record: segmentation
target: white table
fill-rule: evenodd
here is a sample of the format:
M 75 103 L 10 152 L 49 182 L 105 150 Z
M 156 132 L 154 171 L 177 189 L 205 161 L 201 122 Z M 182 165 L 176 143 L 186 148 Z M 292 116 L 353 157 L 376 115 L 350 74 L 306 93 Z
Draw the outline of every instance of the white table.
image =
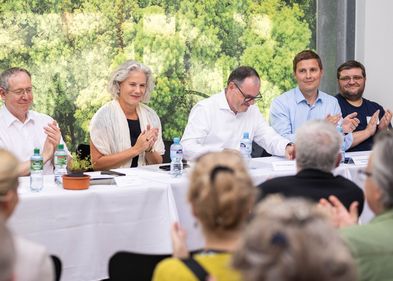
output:
M 19 205 L 10 221 L 10 225 L 15 233 L 46 246 L 49 252 L 60 257 L 63 263 L 63 274 L 62 280 L 98 280 L 107 277 L 107 266 L 110 256 L 120 250 L 126 250 L 147 253 L 171 253 L 171 246 L 169 232 L 170 225 L 176 218 L 176 210 L 172 199 L 171 190 L 168 185 L 151 181 L 142 186 L 135 186 L 131 188 L 121 188 L 114 186 L 91 186 L 89 190 L 77 191 L 68 191 L 54 185 L 52 176 L 45 176 L 45 182 L 43 191 L 39 193 L 31 193 L 27 191 L 28 185 L 28 178 L 22 178 L 20 200 Z
M 14 232 L 26 238 L 46 246 L 50 254 L 54 254 L 60 257 L 63 263 L 62 281 L 75 280 L 99 280 L 107 277 L 107 267 L 109 259 L 116 251 L 123 250 L 144 253 L 166 254 L 171 253 L 171 242 L 169 233 L 170 225 L 175 221 L 179 221 L 188 232 L 188 245 L 191 250 L 203 247 L 203 238 L 196 224 L 186 200 L 188 182 L 187 174 L 180 178 L 173 178 L 167 173 L 160 170 L 155 166 L 121 170 L 127 173 L 132 180 L 129 186 L 120 187 L 115 185 L 93 185 L 88 190 L 76 191 L 64 190 L 54 184 L 53 176 L 45 176 L 44 189 L 39 193 L 30 193 L 28 186 L 29 178 L 21 178 L 19 187 L 20 199 L 19 205 L 9 223 Z M 284 175 L 294 174 L 296 171 L 285 171 L 277 172 L 272 169 L 272 162 L 284 160 L 277 157 L 252 159 L 251 174 L 256 185 L 269 178 Z M 363 184 L 357 174 L 359 167 L 343 164 L 335 172 L 353 180 L 362 187 Z M 363 215 L 363 221 L 369 220 L 373 215 L 366 205 Z

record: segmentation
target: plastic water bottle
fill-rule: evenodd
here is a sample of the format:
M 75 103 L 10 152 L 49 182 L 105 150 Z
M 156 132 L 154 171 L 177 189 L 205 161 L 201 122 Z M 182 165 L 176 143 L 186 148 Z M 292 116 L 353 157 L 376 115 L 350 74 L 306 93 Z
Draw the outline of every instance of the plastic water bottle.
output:
M 173 139 L 173 143 L 170 148 L 170 156 L 171 160 L 170 167 L 170 174 L 171 174 L 175 177 L 182 175 L 183 171 L 183 165 L 182 161 L 183 157 L 183 149 L 181 144 L 180 143 L 180 138 L 176 137 Z
M 342 126 L 341 122 L 339 122 L 336 127 L 336 128 L 338 132 L 342 137 L 342 142 L 340 147 L 341 159 L 340 163 L 344 163 L 345 161 L 345 143 L 344 139 L 345 135 L 344 135 Z
M 244 132 L 243 134 L 243 138 L 240 141 L 240 153 L 241 153 L 243 157 L 245 162 L 248 164 L 251 158 L 252 146 L 252 142 L 249 137 L 249 133 L 248 132 Z
M 41 155 L 40 154 L 40 149 L 38 148 L 34 148 L 34 153 L 32 157 L 31 158 L 30 179 L 30 187 L 31 191 L 36 192 L 38 192 L 42 190 L 43 186 L 43 159 Z
M 62 185 L 62 176 L 66 174 L 67 172 L 66 167 L 67 169 L 67 154 L 65 150 L 64 149 L 64 144 L 58 144 L 57 149 L 55 152 L 54 157 L 54 162 L 55 168 L 54 173 L 55 179 L 55 183 L 59 185 Z

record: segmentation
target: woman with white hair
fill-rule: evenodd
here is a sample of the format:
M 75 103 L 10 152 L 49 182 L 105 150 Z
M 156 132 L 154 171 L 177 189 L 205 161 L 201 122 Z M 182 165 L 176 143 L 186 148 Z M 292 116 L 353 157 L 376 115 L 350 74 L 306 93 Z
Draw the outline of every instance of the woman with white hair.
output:
M 356 205 L 352 205 L 348 211 L 336 197 L 332 196 L 327 200 L 321 200 L 321 205 L 331 209 L 333 216 L 333 221 L 338 227 L 342 227 L 341 232 L 349 247 L 357 263 L 358 267 L 360 280 L 376 281 L 379 280 L 393 280 L 393 240 L 392 236 L 393 232 L 393 131 L 390 130 L 379 133 L 374 141 L 374 145 L 368 163 L 367 168 L 360 173 L 365 177 L 365 196 L 370 208 L 377 215 L 368 224 L 362 225 L 356 225 L 358 218 Z
M 145 104 L 149 101 L 151 93 L 154 87 L 153 77 L 150 68 L 138 62 L 132 60 L 128 60 L 118 67 L 112 74 L 108 87 L 109 92 L 113 95 L 113 100 L 101 107 L 92 118 L 90 126 L 90 140 L 91 160 L 95 170 L 105 170 L 123 167 L 127 168 L 150 164 L 155 164 L 162 163 L 162 156 L 165 151 L 160 120 L 156 112 Z

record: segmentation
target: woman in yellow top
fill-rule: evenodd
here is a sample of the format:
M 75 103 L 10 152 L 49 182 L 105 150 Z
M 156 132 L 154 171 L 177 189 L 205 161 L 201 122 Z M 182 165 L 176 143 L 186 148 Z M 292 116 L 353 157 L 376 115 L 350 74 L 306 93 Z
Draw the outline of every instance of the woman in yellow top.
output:
M 205 241 L 204 251 L 192 257 L 200 264 L 215 281 L 236 281 L 241 280 L 240 275 L 230 267 L 230 261 L 233 251 L 236 247 L 246 220 L 255 201 L 256 190 L 239 153 L 229 151 L 205 154 L 199 158 L 191 175 L 188 197 L 194 215 L 202 227 L 203 234 Z M 153 277 L 153 281 L 179 280 L 188 281 L 198 280 L 192 271 L 178 258 L 188 258 L 188 252 L 185 242 L 185 231 L 176 223 L 172 229 L 172 237 L 174 250 L 173 257 L 160 262 L 156 268 Z

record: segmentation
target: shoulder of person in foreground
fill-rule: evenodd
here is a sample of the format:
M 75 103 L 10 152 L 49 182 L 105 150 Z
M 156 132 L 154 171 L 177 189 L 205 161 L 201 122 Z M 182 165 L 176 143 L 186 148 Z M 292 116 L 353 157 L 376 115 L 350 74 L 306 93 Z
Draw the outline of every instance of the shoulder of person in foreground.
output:
M 45 248 L 40 245 L 20 237 L 16 237 L 14 238 L 17 256 L 16 261 L 16 276 L 17 280 L 30 281 L 34 281 L 38 280 L 43 281 L 54 281 L 54 266 L 51 259 L 48 254 Z

